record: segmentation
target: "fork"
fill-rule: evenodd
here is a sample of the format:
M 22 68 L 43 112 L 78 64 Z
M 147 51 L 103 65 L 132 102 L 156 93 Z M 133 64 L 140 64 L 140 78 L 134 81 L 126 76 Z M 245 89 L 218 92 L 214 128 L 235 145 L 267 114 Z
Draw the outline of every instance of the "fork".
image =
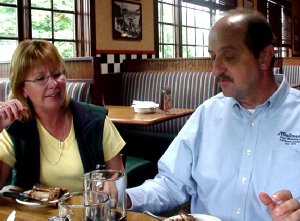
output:
M 144 211 L 143 213 L 152 217 L 160 221 L 164 221 L 166 219 L 155 215 L 148 211 Z

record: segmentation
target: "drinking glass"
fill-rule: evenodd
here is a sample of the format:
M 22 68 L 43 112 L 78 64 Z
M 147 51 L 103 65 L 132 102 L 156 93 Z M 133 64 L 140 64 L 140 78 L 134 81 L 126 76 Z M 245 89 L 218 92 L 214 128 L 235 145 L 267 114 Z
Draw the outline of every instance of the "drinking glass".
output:
M 85 191 L 101 191 L 106 192 L 110 195 L 111 221 L 125 221 L 127 213 L 126 209 L 126 176 L 124 172 L 117 170 L 105 169 L 103 170 L 95 170 L 88 173 L 84 174 L 84 187 Z
M 59 215 L 63 220 L 74 221 L 111 221 L 110 214 L 110 205 L 109 200 L 110 198 L 108 194 L 104 192 L 94 191 L 84 191 L 82 192 L 73 192 L 64 194 L 58 201 Z

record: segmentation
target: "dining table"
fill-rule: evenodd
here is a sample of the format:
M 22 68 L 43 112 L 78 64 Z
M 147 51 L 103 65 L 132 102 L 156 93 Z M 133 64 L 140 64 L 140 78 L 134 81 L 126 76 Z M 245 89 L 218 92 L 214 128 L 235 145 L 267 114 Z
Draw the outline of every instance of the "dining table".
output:
M 195 111 L 194 109 L 176 108 L 172 108 L 168 111 L 164 111 L 158 108 L 156 108 L 153 112 L 149 113 L 137 113 L 135 112 L 133 107 L 129 106 L 106 105 L 105 108 L 108 109 L 108 116 L 111 120 L 112 122 L 116 124 L 127 125 L 143 125 L 145 126 L 154 124 L 173 119 L 185 116 L 190 115 Z
M 16 212 L 15 215 L 15 221 L 46 221 L 50 218 L 54 216 L 58 216 L 59 212 L 57 207 L 43 206 L 31 206 L 18 203 L 15 199 L 10 198 L 6 197 L 0 197 L 0 220 L 3 221 L 7 220 L 8 216 L 14 211 Z M 127 214 L 127 221 L 157 221 L 157 219 L 143 213 L 128 211 Z

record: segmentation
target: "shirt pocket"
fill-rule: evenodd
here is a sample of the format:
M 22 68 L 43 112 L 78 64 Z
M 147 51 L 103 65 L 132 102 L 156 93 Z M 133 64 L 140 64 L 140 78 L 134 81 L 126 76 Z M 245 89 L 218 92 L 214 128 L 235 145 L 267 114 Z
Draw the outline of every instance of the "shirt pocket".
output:
M 300 145 L 295 146 L 289 146 L 277 148 L 273 149 L 271 153 L 269 162 L 266 173 L 266 180 L 267 188 L 270 194 L 283 189 L 289 189 L 292 193 L 294 198 L 300 198 Z

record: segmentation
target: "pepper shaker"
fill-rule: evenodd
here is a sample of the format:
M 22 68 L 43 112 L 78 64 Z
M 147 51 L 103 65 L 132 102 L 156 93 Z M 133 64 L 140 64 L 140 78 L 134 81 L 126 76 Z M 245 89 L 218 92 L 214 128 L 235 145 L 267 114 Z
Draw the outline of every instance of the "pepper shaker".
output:
M 165 86 L 162 91 L 161 94 L 160 103 L 159 108 L 164 111 L 167 112 L 170 110 L 171 106 L 171 90 L 169 86 Z

